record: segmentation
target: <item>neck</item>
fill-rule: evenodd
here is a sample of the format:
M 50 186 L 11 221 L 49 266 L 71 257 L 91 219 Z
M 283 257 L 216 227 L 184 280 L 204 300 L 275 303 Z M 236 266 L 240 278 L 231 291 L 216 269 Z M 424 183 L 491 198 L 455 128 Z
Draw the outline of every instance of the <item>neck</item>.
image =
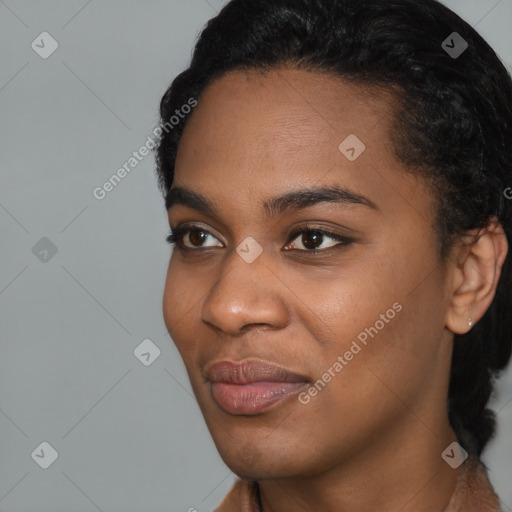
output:
M 409 411 L 400 426 L 395 425 L 384 435 L 338 465 L 312 477 L 304 478 L 299 477 L 259 482 L 263 512 L 311 512 L 321 510 L 327 512 L 367 512 L 369 508 L 385 512 L 405 511 L 410 512 L 443 512 L 454 492 L 459 469 L 452 469 L 440 455 L 456 438 L 445 416 L 438 422 L 429 422 L 428 425 L 439 425 L 435 432 L 418 418 L 430 416 L 417 415 Z

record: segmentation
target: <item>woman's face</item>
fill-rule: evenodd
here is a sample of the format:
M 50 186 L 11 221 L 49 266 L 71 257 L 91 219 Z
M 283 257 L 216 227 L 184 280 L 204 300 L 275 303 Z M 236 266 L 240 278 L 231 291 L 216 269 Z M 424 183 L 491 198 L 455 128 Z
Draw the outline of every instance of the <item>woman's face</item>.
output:
M 349 459 L 354 453 L 372 455 L 403 438 L 404 449 L 415 451 L 407 432 L 417 439 L 436 435 L 446 419 L 446 397 L 452 334 L 444 326 L 449 300 L 444 269 L 438 258 L 432 194 L 422 180 L 406 173 L 393 154 L 393 143 L 388 136 L 392 113 L 392 97 L 329 76 L 288 69 L 267 72 L 230 72 L 211 84 L 204 92 L 185 129 L 177 156 L 173 187 L 198 195 L 194 199 L 182 192 L 169 210 L 170 226 L 194 226 L 173 251 L 168 270 L 163 307 L 166 326 L 185 363 L 197 401 L 221 456 L 234 472 L 247 479 L 316 475 Z

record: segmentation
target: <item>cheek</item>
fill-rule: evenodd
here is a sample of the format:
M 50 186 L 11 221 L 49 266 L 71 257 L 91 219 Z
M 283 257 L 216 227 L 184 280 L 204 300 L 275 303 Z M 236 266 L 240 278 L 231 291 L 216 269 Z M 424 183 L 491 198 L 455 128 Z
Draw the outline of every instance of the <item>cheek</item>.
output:
M 310 331 L 309 342 L 303 345 L 301 350 L 308 358 L 315 377 L 332 382 L 328 387 L 339 388 L 339 393 L 329 398 L 341 400 L 338 394 L 350 395 L 349 401 L 357 395 L 363 400 L 371 398 L 371 392 L 388 383 L 401 385 L 406 380 L 420 381 L 434 360 L 435 347 L 442 333 L 442 279 L 434 260 L 425 261 L 408 254 L 407 261 L 399 261 L 396 257 L 392 258 L 389 253 L 368 261 L 347 262 L 334 273 L 312 276 L 288 276 L 288 281 L 296 284 L 295 293 L 301 300 L 295 303 L 302 324 Z M 316 340 L 313 347 L 310 339 Z M 379 383 L 379 377 L 385 381 Z
M 191 283 L 192 279 L 189 273 L 179 270 L 178 265 L 171 259 L 168 268 L 165 285 L 162 304 L 164 321 L 168 331 L 173 341 L 185 362 L 187 363 L 190 353 L 194 348 L 194 337 L 190 336 L 190 332 L 194 332 L 193 324 L 197 322 L 197 311 L 194 307 L 200 300 L 205 293 L 198 283 Z
M 180 284 L 176 282 L 177 275 L 173 275 L 173 267 L 170 261 L 167 271 L 163 297 L 163 316 L 168 331 L 174 340 L 174 330 L 178 323 L 178 319 L 180 315 L 180 310 L 179 295 L 183 292 L 180 288 Z
M 440 294 L 436 290 L 442 289 L 438 272 L 433 272 L 422 285 L 411 293 L 411 282 L 417 284 L 417 279 L 404 275 L 401 280 L 382 287 L 383 282 L 366 281 L 365 286 L 343 295 L 344 308 L 338 310 L 339 320 L 329 323 L 336 334 L 331 345 L 322 352 L 323 365 L 318 374 L 321 390 L 316 398 L 318 407 L 325 410 L 332 409 L 338 420 L 348 422 L 357 430 L 357 425 L 388 422 L 403 410 L 404 404 L 413 404 L 424 392 L 436 370 L 443 325 L 442 307 Z M 324 381 L 329 382 L 322 388 Z
M 296 270 L 287 272 L 281 271 L 281 278 L 292 292 L 289 297 L 293 304 L 291 308 L 298 317 L 298 323 L 311 334 L 305 337 L 310 349 L 321 355 L 320 359 L 324 365 L 332 359 L 350 349 L 351 341 L 359 339 L 363 342 L 379 332 L 384 332 L 392 323 L 396 323 L 395 317 L 399 314 L 393 304 L 401 297 L 395 282 L 386 272 L 381 272 L 378 266 L 354 258 L 345 260 L 335 269 L 310 269 L 306 272 Z M 311 340 L 316 341 L 311 348 Z M 381 314 L 386 317 L 381 321 Z

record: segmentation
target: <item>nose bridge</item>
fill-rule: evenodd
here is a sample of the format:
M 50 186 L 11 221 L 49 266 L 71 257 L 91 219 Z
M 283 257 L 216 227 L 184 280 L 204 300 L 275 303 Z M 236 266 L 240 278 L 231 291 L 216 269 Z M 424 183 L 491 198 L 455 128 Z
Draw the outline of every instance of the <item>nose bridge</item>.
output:
M 256 247 L 253 241 L 245 239 L 231 254 L 227 256 L 220 275 L 203 302 L 201 314 L 202 320 L 226 332 L 236 333 L 246 325 L 251 324 L 266 324 L 276 327 L 285 325 L 287 320 L 287 309 L 279 292 L 279 282 L 268 267 L 268 259 L 262 251 Z

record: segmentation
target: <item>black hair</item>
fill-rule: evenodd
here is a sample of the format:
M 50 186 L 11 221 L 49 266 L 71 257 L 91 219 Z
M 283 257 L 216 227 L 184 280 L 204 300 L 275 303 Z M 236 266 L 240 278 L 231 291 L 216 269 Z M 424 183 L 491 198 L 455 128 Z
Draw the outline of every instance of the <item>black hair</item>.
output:
M 165 198 L 172 185 L 178 144 L 188 117 L 176 125 L 169 123 L 175 112 L 195 98 L 215 79 L 231 70 L 270 69 L 286 66 L 341 77 L 355 84 L 384 88 L 394 93 L 397 100 L 390 133 L 396 156 L 408 171 L 420 174 L 431 183 L 437 205 L 436 225 L 440 258 L 445 258 L 456 240 L 470 230 L 486 227 L 495 216 L 503 227 L 508 241 L 512 240 L 511 201 L 506 199 L 505 191 L 512 181 L 512 80 L 496 53 L 472 27 L 449 9 L 435 0 L 232 0 L 206 26 L 197 41 L 190 66 L 175 78 L 160 102 L 160 124 L 162 135 L 155 151 L 159 187 Z M 495 298 L 483 317 L 464 335 L 455 334 L 448 401 L 448 417 L 460 444 L 469 452 L 478 457 L 495 432 L 495 414 L 486 407 L 494 387 L 495 379 L 509 362 L 512 348 L 512 316 L 510 309 L 512 269 L 510 253 L 504 263 Z M 463 48 L 463 40 L 468 46 L 459 56 L 448 50 Z

